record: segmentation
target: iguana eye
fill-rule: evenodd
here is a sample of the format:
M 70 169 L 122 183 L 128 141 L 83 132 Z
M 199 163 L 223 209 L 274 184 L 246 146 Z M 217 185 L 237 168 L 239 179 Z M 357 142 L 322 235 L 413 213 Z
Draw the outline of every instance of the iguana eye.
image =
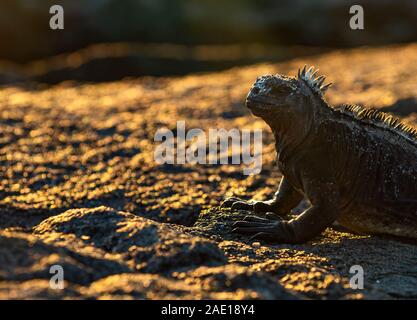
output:
M 289 87 L 285 86 L 279 86 L 275 87 L 272 87 L 271 89 L 271 93 L 278 95 L 286 95 L 290 94 L 292 90 Z

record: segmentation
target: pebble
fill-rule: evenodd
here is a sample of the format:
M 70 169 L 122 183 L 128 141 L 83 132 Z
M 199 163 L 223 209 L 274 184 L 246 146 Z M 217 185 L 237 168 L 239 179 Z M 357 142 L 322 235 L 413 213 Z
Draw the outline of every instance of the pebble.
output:
M 259 248 L 261 246 L 260 242 L 253 242 L 252 245 L 252 247 L 257 248 Z

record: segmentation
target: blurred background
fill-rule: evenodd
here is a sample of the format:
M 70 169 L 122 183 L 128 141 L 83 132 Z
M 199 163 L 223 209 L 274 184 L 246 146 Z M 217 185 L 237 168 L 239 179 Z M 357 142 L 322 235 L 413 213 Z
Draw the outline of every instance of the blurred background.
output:
M 263 61 L 277 61 L 303 55 L 308 55 L 338 48 L 362 46 L 374 46 L 417 41 L 417 0 L 364 0 L 360 1 L 340 0 L 229 0 L 225 1 L 201 0 L 52 0 L 2 0 L 0 4 L 0 84 L 31 80 L 46 83 L 56 83 L 69 79 L 81 81 L 110 81 L 126 77 L 150 75 L 167 76 L 225 69 L 233 66 Z M 349 27 L 349 7 L 354 4 L 362 4 L 365 14 L 365 29 L 353 31 Z M 50 30 L 49 25 L 50 16 L 49 7 L 55 4 L 63 5 L 65 14 L 65 30 Z

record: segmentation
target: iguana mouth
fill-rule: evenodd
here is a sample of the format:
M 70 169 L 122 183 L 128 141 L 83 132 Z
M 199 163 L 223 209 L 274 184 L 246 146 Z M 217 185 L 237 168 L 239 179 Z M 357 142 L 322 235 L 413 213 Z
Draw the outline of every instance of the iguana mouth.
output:
M 246 106 L 250 109 L 255 109 L 253 108 L 260 109 L 268 109 L 274 106 L 275 104 L 270 101 L 266 99 L 258 98 L 260 97 L 254 98 L 249 98 L 249 96 L 246 100 Z

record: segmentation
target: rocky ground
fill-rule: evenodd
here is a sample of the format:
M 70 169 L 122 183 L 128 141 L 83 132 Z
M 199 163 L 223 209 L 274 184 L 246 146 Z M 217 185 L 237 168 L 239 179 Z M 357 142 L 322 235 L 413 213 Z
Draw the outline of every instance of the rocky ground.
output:
M 218 208 L 223 198 L 234 195 L 245 198 L 266 199 L 274 193 L 280 178 L 274 162 L 275 154 L 272 136 L 262 121 L 250 115 L 243 102 L 250 85 L 259 74 L 270 73 L 296 74 L 297 68 L 307 63 L 317 66 L 336 85 L 326 94 L 331 104 L 359 103 L 395 114 L 411 125 L 417 125 L 417 44 L 341 51 L 274 64 L 263 64 L 233 69 L 218 73 L 193 75 L 177 78 L 145 78 L 98 84 L 67 82 L 51 87 L 34 84 L 3 87 L 0 91 L 0 280 L 0 298 L 135 299 L 305 299 L 417 298 L 417 243 L 372 236 L 355 235 L 336 227 L 328 229 L 323 235 L 304 245 L 271 245 L 250 242 L 245 238 L 231 233 L 231 223 L 246 213 Z M 241 165 L 158 165 L 154 160 L 154 135 L 157 129 L 166 127 L 175 131 L 177 120 L 186 120 L 186 128 L 264 128 L 263 168 L 261 174 L 245 177 Z M 351 265 L 361 265 L 365 272 L 365 288 L 360 290 L 349 289 L 350 270 Z M 54 290 L 49 287 L 50 267 L 57 264 L 64 268 L 65 290 Z

